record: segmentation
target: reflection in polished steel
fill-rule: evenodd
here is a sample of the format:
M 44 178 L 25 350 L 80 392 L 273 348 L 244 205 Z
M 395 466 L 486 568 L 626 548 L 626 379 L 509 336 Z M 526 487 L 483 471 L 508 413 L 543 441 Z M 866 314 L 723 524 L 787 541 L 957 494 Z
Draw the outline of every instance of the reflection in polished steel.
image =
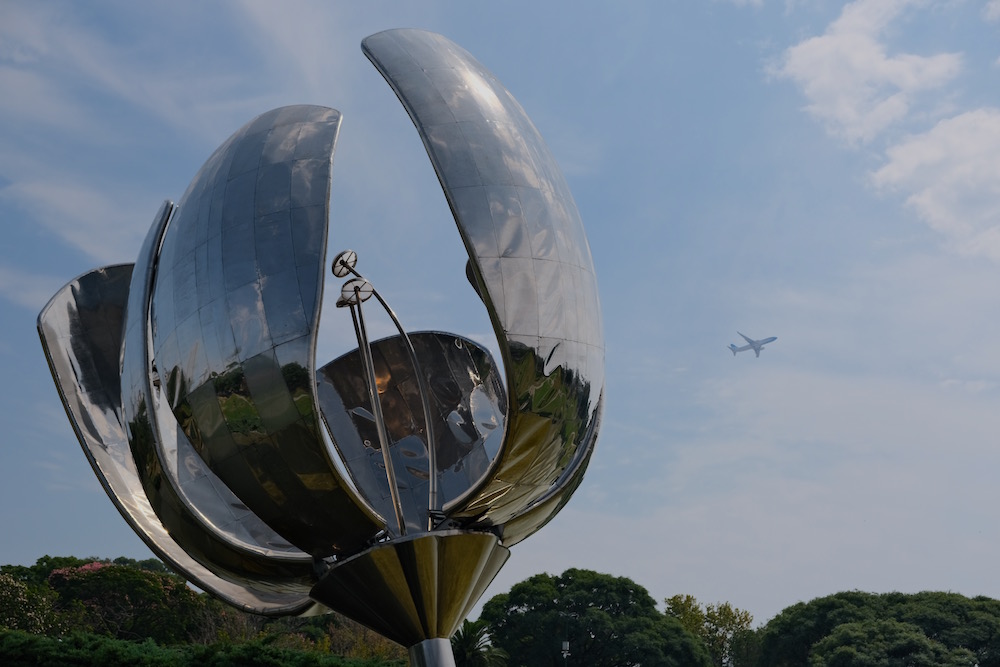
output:
M 408 647 L 415 665 L 453 665 L 447 641 L 509 556 L 508 549 L 548 522 L 578 488 L 596 442 L 603 402 L 604 344 L 593 262 L 577 209 L 560 170 L 534 126 L 511 94 L 467 52 L 441 36 L 418 30 L 392 30 L 365 38 L 361 48 L 400 98 L 424 143 L 469 254 L 466 273 L 491 318 L 502 359 L 502 372 L 484 347 L 466 338 L 442 332 L 407 333 L 382 294 L 357 270 L 358 254 L 342 251 L 333 262 L 333 275 L 344 281 L 338 305 L 350 311 L 359 348 L 317 369 L 314 357 L 322 297 L 333 156 L 340 127 L 340 112 L 317 106 L 288 106 L 260 115 L 236 132 L 205 162 L 177 206 L 167 201 L 156 216 L 135 264 L 110 266 L 87 273 L 60 290 L 38 316 L 42 343 L 64 406 L 93 469 L 120 512 L 155 553 L 196 584 L 243 609 L 265 614 L 303 614 L 334 607 Z M 363 312 L 377 301 L 394 322 L 399 335 L 369 342 Z

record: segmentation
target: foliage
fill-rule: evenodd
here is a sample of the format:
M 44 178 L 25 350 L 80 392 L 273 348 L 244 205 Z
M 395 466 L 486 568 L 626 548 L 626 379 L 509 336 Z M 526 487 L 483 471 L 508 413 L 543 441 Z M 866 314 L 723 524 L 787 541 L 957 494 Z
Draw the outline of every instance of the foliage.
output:
M 49 632 L 59 626 L 53 610 L 54 595 L 49 591 L 40 587 L 29 588 L 28 584 L 4 573 L 0 573 L 0 629 L 11 629 L 40 634 Z
M 20 631 L 0 631 L 0 664 L 10 667 L 45 665 L 51 667 L 85 666 L 106 667 L 365 667 L 403 667 L 404 663 L 352 659 L 323 653 L 299 651 L 272 646 L 260 641 L 235 644 L 189 645 L 164 647 L 148 640 L 140 642 L 121 640 L 85 633 L 76 633 L 60 638 L 45 637 Z
M 0 664 L 10 666 L 33 665 L 45 665 L 50 667 L 97 665 L 104 667 L 122 667 L 134 665 L 138 667 L 166 667 L 182 664 L 179 650 L 160 647 L 151 642 L 128 642 L 115 640 L 88 633 L 75 633 L 59 638 L 40 636 L 17 631 L 0 631 Z
M 344 657 L 362 660 L 405 661 L 407 654 L 406 649 L 366 627 L 337 613 L 305 618 L 289 617 L 263 620 L 258 635 L 264 643 L 275 646 L 333 653 Z
M 93 562 L 82 566 L 53 569 L 49 576 L 49 584 L 58 595 L 57 607 L 65 613 L 75 615 L 83 628 L 95 633 L 121 639 L 140 639 L 147 638 L 166 644 L 190 641 L 197 630 L 195 624 L 205 601 L 177 575 L 153 572 L 109 563 Z
M 503 649 L 491 644 L 486 623 L 480 620 L 473 622 L 466 619 L 451 640 L 452 648 L 456 663 L 456 667 L 503 667 L 507 665 L 509 656 Z
M 752 614 L 734 607 L 729 603 L 708 604 L 702 607 L 692 595 L 675 595 L 665 601 L 667 615 L 677 618 L 687 631 L 700 638 L 711 654 L 712 664 L 718 667 L 731 667 L 750 663 L 754 660 L 753 649 L 755 634 L 752 629 Z
M 759 665 L 787 667 L 811 664 L 826 666 L 840 665 L 955 664 L 1000 667 L 1000 601 L 983 597 L 969 598 L 953 593 L 926 592 L 915 594 L 890 593 L 881 595 L 854 591 L 835 594 L 791 606 L 780 613 L 760 631 L 761 645 Z
M 44 556 L 31 566 L 0 566 L 0 629 L 21 629 L 37 634 L 63 635 L 71 628 L 77 631 L 128 640 L 152 640 L 161 644 L 191 643 L 201 645 L 257 643 L 270 649 L 314 652 L 381 664 L 406 660 L 406 649 L 347 618 L 335 613 L 307 618 L 267 618 L 235 609 L 208 595 L 198 593 L 157 559 L 137 560 L 126 558 L 107 560 Z
M 836 627 L 832 633 L 814 645 L 810 656 L 809 667 L 971 667 L 976 664 L 975 654 L 964 648 L 949 649 L 942 644 L 927 637 L 919 626 L 888 619 L 875 621 L 845 623 Z
M 79 567 L 100 560 L 96 558 L 58 557 L 46 555 L 37 560 L 33 566 L 9 565 L 0 566 L 0 573 L 6 574 L 30 586 L 46 586 L 50 575 L 54 569 Z
M 583 570 L 571 569 L 556 577 L 546 574 L 536 575 L 515 585 L 508 593 L 496 596 L 485 604 L 481 618 L 487 625 L 493 643 L 508 652 L 511 665 L 551 666 L 560 667 L 565 663 L 561 648 L 562 641 L 569 641 L 573 665 L 592 667 L 642 665 L 646 667 L 671 666 L 697 667 L 711 665 L 708 653 L 700 641 L 685 630 L 675 618 L 662 615 L 645 589 L 629 579 Z
M 573 568 L 559 576 L 535 575 L 486 603 L 479 622 L 466 622 L 452 641 L 457 666 L 545 665 L 731 667 L 922 667 L 1000 667 L 1000 601 L 984 597 L 968 598 L 954 593 L 882 594 L 843 592 L 788 607 L 756 632 L 749 614 L 726 603 L 702 605 L 688 594 L 670 597 L 662 614 L 645 589 L 629 579 Z M 242 612 L 196 591 L 157 560 L 104 560 L 44 556 L 31 566 L 0 566 L 0 665 L 210 665 L 316 665 L 338 667 L 405 666 L 406 650 L 341 615 L 270 619 Z M 562 655 L 562 641 L 570 642 L 569 660 Z

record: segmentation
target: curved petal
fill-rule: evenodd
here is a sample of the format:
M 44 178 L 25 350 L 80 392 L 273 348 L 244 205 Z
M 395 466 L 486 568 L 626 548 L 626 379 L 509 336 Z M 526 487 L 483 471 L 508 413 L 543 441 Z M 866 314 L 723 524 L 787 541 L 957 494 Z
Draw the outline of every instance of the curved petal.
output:
M 445 508 L 447 514 L 475 525 L 502 525 L 534 506 L 532 525 L 540 525 L 562 505 L 545 502 L 547 514 L 537 504 L 562 488 L 566 499 L 577 484 L 597 435 L 593 427 L 604 385 L 604 343 L 593 263 L 578 211 L 558 165 L 522 108 L 502 84 L 465 50 L 438 34 L 407 29 L 381 32 L 364 39 L 362 49 L 397 94 L 417 128 L 443 188 L 470 257 L 472 274 L 493 322 L 505 368 L 510 406 L 502 450 L 485 481 Z
M 426 531 L 429 505 L 429 462 L 427 454 L 428 431 L 433 434 L 436 449 L 440 500 L 446 502 L 458 496 L 483 477 L 501 445 L 505 403 L 499 372 L 488 350 L 469 339 L 441 332 L 414 332 L 407 335 L 421 370 L 428 378 L 431 428 L 426 427 L 415 367 L 399 335 L 372 342 L 371 351 L 398 486 L 407 533 L 412 534 Z M 317 378 L 321 409 L 333 441 L 358 490 L 384 515 L 392 515 L 393 510 L 378 436 L 358 349 L 319 368 Z
M 198 584 L 231 604 L 256 613 L 273 614 L 301 613 L 314 605 L 307 595 L 309 561 L 304 562 L 301 572 L 290 580 L 274 575 L 263 585 L 238 583 L 222 578 L 190 556 L 160 521 L 143 490 L 122 423 L 120 380 L 118 363 L 122 339 L 123 319 L 133 267 L 129 264 L 105 267 L 87 273 L 70 282 L 55 294 L 38 316 L 38 330 L 57 389 L 82 448 L 104 489 L 124 518 L 157 556 Z
M 321 301 L 333 152 L 340 124 L 340 112 L 320 106 L 291 106 L 270 111 L 247 123 L 212 155 L 190 185 L 166 231 L 156 258 L 156 272 L 151 288 L 152 353 L 168 403 L 180 429 L 210 469 L 258 517 L 291 544 L 314 556 L 351 553 L 362 548 L 385 524 L 339 475 L 321 434 L 313 379 L 315 341 Z

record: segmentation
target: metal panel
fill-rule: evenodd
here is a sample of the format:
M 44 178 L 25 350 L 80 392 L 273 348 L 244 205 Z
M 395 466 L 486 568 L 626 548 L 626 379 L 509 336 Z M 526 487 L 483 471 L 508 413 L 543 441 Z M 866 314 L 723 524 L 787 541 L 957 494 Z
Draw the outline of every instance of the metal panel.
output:
M 499 372 L 488 351 L 469 339 L 441 332 L 419 332 L 408 334 L 429 391 L 439 480 L 443 503 L 456 498 L 482 480 L 500 445 L 505 406 Z M 401 339 L 395 336 L 371 343 L 378 389 L 390 441 L 390 451 L 409 533 L 427 530 L 429 467 L 427 453 L 427 434 L 415 370 Z M 353 351 L 322 367 L 317 374 L 321 409 L 331 437 L 357 487 L 383 516 L 393 516 L 386 474 L 358 350 Z
M 304 402 L 314 405 L 313 388 L 307 383 L 293 389 L 287 380 L 299 369 L 311 375 L 318 316 L 332 158 L 340 122 L 339 112 L 321 107 L 303 106 L 277 109 L 255 119 L 234 134 L 207 162 L 190 186 L 163 238 L 160 256 L 174 258 L 170 266 L 159 265 L 152 289 L 152 312 L 157 324 L 153 339 L 153 355 L 162 377 L 176 379 L 170 407 L 193 445 L 220 480 L 272 529 L 303 551 L 319 556 L 357 551 L 382 528 L 382 522 L 339 476 L 320 433 L 316 409 L 303 414 L 294 407 Z M 186 289 L 208 294 L 215 287 L 200 282 L 205 266 L 221 266 L 225 289 L 218 299 L 198 300 L 201 332 L 186 328 L 169 307 L 170 295 Z M 222 206 L 212 205 L 206 219 L 201 198 L 224 189 Z M 308 342 L 288 349 L 279 365 L 273 350 L 299 338 Z M 184 254 L 193 237 L 205 240 Z M 187 307 L 191 298 L 172 302 Z M 190 340 L 193 331 L 203 339 Z
M 463 519 L 473 525 L 500 525 L 530 510 L 531 516 L 544 515 L 528 524 L 538 526 L 559 509 L 545 500 L 562 491 L 566 498 L 577 485 L 596 435 L 595 423 L 603 390 L 603 338 L 592 259 L 576 206 L 554 158 L 522 108 L 498 80 L 466 51 L 438 34 L 407 29 L 382 32 L 364 39 L 362 49 L 396 93 L 417 128 L 441 182 L 470 256 L 472 273 L 491 316 L 505 365 L 510 409 L 503 446 L 487 480 L 444 508 L 451 517 Z M 556 349 L 562 365 L 546 363 Z
M 164 374 L 149 354 L 149 287 L 156 272 L 156 254 L 173 205 L 164 207 L 146 238 L 131 277 L 121 336 L 121 395 L 122 423 L 141 489 L 162 526 L 187 554 L 215 576 L 206 580 L 197 579 L 197 571 L 184 570 L 199 586 L 215 591 L 217 578 L 245 586 L 244 594 L 234 587 L 230 593 L 239 605 L 252 609 L 259 592 L 279 593 L 298 610 L 307 608 L 304 597 L 312 575 L 312 557 L 291 547 L 251 512 L 243 512 L 243 504 L 212 473 L 196 454 L 181 429 L 191 427 L 192 413 L 185 396 L 185 377 L 175 368 Z M 172 402 L 180 406 L 180 424 L 169 409 Z M 244 541 L 247 534 L 261 535 L 261 542 Z M 214 501 L 196 506 L 197 498 L 211 497 Z M 241 509 L 238 520 L 234 514 L 234 507 Z
M 223 578 L 194 559 L 171 534 L 154 511 L 145 493 L 131 454 L 122 421 L 119 364 L 124 315 L 133 265 L 116 265 L 94 270 L 70 282 L 53 297 L 38 316 L 38 331 L 61 399 L 85 454 L 110 499 L 129 524 L 158 557 L 199 585 L 233 605 L 255 613 L 276 614 L 300 613 L 314 606 L 305 594 L 303 578 L 296 584 L 286 579 L 266 577 L 271 582 L 262 586 L 244 579 L 232 580 Z
M 472 532 L 442 531 L 402 539 L 377 546 L 335 565 L 312 590 L 311 595 L 316 599 L 333 605 L 353 618 L 400 644 L 410 647 L 428 639 L 450 637 L 472 609 L 476 601 L 509 557 L 509 552 L 493 534 Z

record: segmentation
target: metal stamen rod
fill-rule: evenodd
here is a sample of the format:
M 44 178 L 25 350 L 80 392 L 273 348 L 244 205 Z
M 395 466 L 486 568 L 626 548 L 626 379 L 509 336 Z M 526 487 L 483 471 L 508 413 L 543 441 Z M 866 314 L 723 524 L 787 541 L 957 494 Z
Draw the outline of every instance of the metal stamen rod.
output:
M 394 312 L 383 297 L 366 278 L 355 269 L 357 254 L 350 250 L 345 250 L 338 255 L 334 263 L 334 274 L 342 278 L 349 273 L 367 282 L 371 287 L 373 293 L 392 320 L 405 344 L 417 379 L 418 390 L 421 400 L 425 425 L 425 433 L 429 471 L 428 530 L 433 530 L 435 517 L 440 511 L 436 454 L 436 443 L 431 415 L 428 389 L 426 385 L 426 379 L 420 365 L 412 343 Z
M 376 425 L 384 462 L 388 484 L 398 526 L 400 536 L 406 535 L 405 522 L 402 510 L 396 479 L 389 449 L 389 439 L 386 430 L 377 388 L 374 366 L 363 318 L 359 288 L 355 286 L 355 293 L 357 297 L 357 304 L 349 304 L 359 342 L 359 348 L 367 380 L 372 410 Z

